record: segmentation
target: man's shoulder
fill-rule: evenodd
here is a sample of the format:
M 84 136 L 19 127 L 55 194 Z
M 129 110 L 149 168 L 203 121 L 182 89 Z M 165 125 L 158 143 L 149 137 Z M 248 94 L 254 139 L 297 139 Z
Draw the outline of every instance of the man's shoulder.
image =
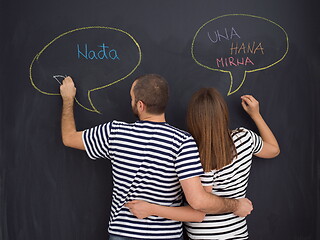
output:
M 110 122 L 109 123 L 112 129 L 119 128 L 124 128 L 128 130 L 139 131 L 143 129 L 150 129 L 148 130 L 153 131 L 156 129 L 165 134 L 171 135 L 172 136 L 181 140 L 184 140 L 192 137 L 190 133 L 186 131 L 172 125 L 168 123 L 157 123 L 145 121 L 138 121 L 131 123 L 126 122 L 122 121 L 114 120 Z
M 114 126 L 131 126 L 135 123 L 130 123 L 122 121 L 114 120 L 113 120 L 108 123 Z
M 166 127 L 170 133 L 171 136 L 174 141 L 177 145 L 180 145 L 186 143 L 190 144 L 191 142 L 191 146 L 193 144 L 195 144 L 195 142 L 192 136 L 189 132 L 186 131 L 171 125 L 167 123 L 166 126 Z
M 175 133 L 181 137 L 186 138 L 192 137 L 191 136 L 191 134 L 190 133 L 186 131 L 171 125 L 167 123 L 166 124 L 165 126 L 171 131 Z

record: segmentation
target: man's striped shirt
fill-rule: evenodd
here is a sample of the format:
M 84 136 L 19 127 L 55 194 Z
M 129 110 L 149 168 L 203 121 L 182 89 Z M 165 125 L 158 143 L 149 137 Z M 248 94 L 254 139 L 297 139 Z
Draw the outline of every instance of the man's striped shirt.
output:
M 202 175 L 203 171 L 199 158 L 198 150 L 195 142 L 191 135 L 186 132 L 173 127 L 166 123 L 160 123 L 145 121 L 140 121 L 133 123 L 126 123 L 117 121 L 113 121 L 84 131 L 83 135 L 83 139 L 88 156 L 92 159 L 103 158 L 111 160 L 112 164 L 113 183 L 114 187 L 113 191 L 112 200 L 111 213 L 109 225 L 109 233 L 122 236 L 143 239 L 174 239 L 182 236 L 182 226 L 181 222 L 166 219 L 161 217 L 153 216 L 143 219 L 138 219 L 130 213 L 129 209 L 123 205 L 132 200 L 143 200 L 148 202 L 166 206 L 180 206 L 182 202 L 182 190 L 179 181 L 189 178 Z
M 236 147 L 237 157 L 228 165 L 219 170 L 214 170 L 210 172 L 206 172 L 201 178 L 203 186 L 213 186 L 212 193 L 221 197 L 230 198 L 243 198 L 246 196 L 246 192 L 253 154 L 257 153 L 262 149 L 263 145 L 261 137 L 251 131 L 244 128 L 240 128 L 232 132 L 231 135 Z M 192 239 L 228 240 L 231 239 L 248 239 L 248 232 L 245 218 L 236 216 L 232 213 L 227 213 L 225 214 L 207 214 L 202 223 L 185 223 L 188 235 Z

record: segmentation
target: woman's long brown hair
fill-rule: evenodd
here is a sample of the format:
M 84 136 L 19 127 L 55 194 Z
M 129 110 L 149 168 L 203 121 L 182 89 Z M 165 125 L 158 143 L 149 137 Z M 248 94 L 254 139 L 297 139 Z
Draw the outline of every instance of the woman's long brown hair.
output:
M 230 134 L 229 125 L 228 109 L 225 100 L 217 90 L 213 88 L 203 88 L 196 92 L 192 97 L 189 103 L 187 114 L 187 122 L 188 130 L 194 138 L 198 146 L 202 165 L 205 172 L 215 169 L 220 169 L 232 162 L 233 159 L 236 155 L 236 151 L 235 146 Z

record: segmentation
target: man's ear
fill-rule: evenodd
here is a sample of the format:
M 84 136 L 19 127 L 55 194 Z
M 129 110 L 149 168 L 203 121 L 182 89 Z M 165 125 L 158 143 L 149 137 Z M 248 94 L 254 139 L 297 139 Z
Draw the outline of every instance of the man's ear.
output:
M 137 108 L 139 112 L 141 112 L 145 111 L 146 107 L 146 106 L 140 99 L 137 103 Z

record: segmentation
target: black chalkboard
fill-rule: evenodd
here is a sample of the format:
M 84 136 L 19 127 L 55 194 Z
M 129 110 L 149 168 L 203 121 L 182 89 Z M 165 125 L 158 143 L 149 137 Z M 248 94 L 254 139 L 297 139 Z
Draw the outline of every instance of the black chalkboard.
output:
M 247 196 L 254 202 L 254 212 L 247 218 L 250 239 L 282 239 L 311 240 L 320 238 L 320 175 L 319 154 L 320 88 L 320 45 L 319 16 L 315 1 L 270 0 L 261 2 L 250 0 L 236 1 L 200 0 L 141 0 L 43 1 L 37 0 L 19 1 L 2 1 L 0 5 L 1 42 L 0 67 L 1 84 L 0 109 L 0 239 L 11 240 L 37 240 L 106 239 L 112 188 L 111 165 L 106 161 L 90 161 L 84 152 L 67 148 L 62 144 L 60 130 L 61 100 L 59 94 L 59 83 L 65 75 L 71 75 L 75 80 L 78 92 L 75 113 L 78 129 L 82 130 L 113 119 L 128 121 L 135 121 L 130 104 L 129 89 L 134 78 L 145 73 L 159 73 L 167 79 L 170 85 L 170 100 L 167 112 L 167 122 L 185 130 L 185 112 L 187 103 L 192 93 L 201 87 L 215 87 L 224 95 L 230 108 L 231 128 L 242 126 L 255 130 L 255 126 L 240 107 L 240 95 L 251 93 L 260 101 L 262 114 L 277 137 L 282 151 L 278 158 L 267 160 L 254 158 Z

